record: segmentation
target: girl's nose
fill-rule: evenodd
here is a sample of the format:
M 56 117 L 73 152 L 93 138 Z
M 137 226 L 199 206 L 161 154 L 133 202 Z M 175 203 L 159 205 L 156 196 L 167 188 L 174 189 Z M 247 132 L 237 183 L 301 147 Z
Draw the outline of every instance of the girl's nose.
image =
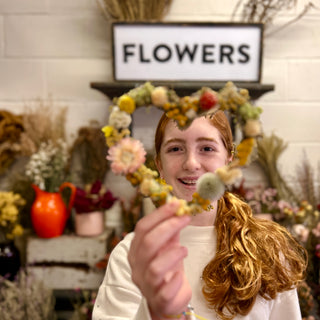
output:
M 200 167 L 201 166 L 195 153 L 191 151 L 188 151 L 185 156 L 185 158 L 182 167 L 184 170 L 193 171 L 199 169 Z

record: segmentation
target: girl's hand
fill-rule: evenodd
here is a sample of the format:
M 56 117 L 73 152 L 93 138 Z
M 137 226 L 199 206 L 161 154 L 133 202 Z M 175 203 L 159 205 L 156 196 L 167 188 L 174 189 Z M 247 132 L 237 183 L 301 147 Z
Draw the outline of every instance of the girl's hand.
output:
M 128 256 L 129 261 L 132 271 L 132 279 L 147 300 L 153 319 L 158 319 L 166 315 L 175 315 L 180 314 L 185 311 L 190 300 L 192 292 L 189 284 L 185 276 L 183 265 L 183 260 L 187 255 L 187 249 L 180 244 L 179 239 L 179 234 L 182 229 L 190 223 L 190 216 L 176 216 L 175 214 L 179 206 L 178 202 L 172 202 L 159 208 L 138 222 L 135 229 L 135 235 Z

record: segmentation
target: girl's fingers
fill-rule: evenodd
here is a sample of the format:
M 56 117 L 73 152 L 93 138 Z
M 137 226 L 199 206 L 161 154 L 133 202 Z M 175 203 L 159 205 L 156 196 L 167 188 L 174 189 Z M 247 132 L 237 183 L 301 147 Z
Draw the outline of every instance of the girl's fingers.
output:
M 184 216 L 186 217 L 173 217 L 162 222 L 152 230 L 149 232 L 137 242 L 133 239 L 129 253 L 128 258 L 132 271 L 132 279 L 142 291 L 145 286 L 145 274 L 154 258 L 166 249 L 171 250 L 169 249 L 175 245 L 179 245 L 177 234 L 189 223 L 190 217 Z
M 172 277 L 169 282 L 165 283 L 157 293 L 154 298 L 154 303 L 152 304 L 154 308 L 153 310 L 156 314 L 167 315 L 172 315 L 183 312 L 188 304 L 191 298 L 192 293 L 189 285 L 185 278 L 183 270 L 178 270 Z
M 157 209 L 152 213 L 146 216 L 137 223 L 136 227 L 136 231 L 139 233 L 145 233 L 152 229 L 161 222 L 165 220 L 174 215 L 177 211 L 179 207 L 179 202 L 175 201 L 173 201 L 173 202 L 165 204 Z
M 162 247 L 171 242 L 176 242 L 177 236 L 183 228 L 187 226 L 190 221 L 190 217 L 186 216 L 181 217 L 173 217 L 162 222 L 157 227 L 150 231 L 146 234 L 143 240 L 140 244 L 140 250 L 143 252 L 148 252 L 151 260 L 155 256 Z
M 145 273 L 145 279 L 146 283 L 153 287 L 156 290 L 159 286 L 163 284 L 163 282 L 167 282 L 171 280 L 171 276 L 180 268 L 182 268 L 182 264 L 183 260 L 187 255 L 187 248 L 179 246 L 176 246 L 170 249 L 166 250 L 161 254 L 160 254 L 154 259 L 153 259 Z
M 171 202 L 159 208 L 149 215 L 140 220 L 136 226 L 134 235 L 128 255 L 128 259 L 132 270 L 132 280 L 139 288 L 149 303 L 157 313 L 162 311 L 162 306 L 166 306 L 167 310 L 178 310 L 181 304 L 181 308 L 186 306 L 191 296 L 191 289 L 184 275 L 183 266 L 183 260 L 187 255 L 187 249 L 179 244 L 179 235 L 181 230 L 190 223 L 190 216 L 185 216 L 179 217 L 175 215 L 179 207 L 179 202 Z M 173 298 L 175 303 L 170 302 Z
M 155 254 L 159 251 L 161 247 L 177 234 L 190 222 L 190 217 L 186 216 L 181 217 L 173 216 L 176 212 L 178 204 L 174 202 L 164 206 L 153 213 L 139 221 L 136 227 L 134 239 L 131 244 L 131 248 L 129 254 L 129 262 L 133 263 L 134 259 L 138 259 L 137 253 L 142 253 L 144 260 L 149 260 L 153 258 Z

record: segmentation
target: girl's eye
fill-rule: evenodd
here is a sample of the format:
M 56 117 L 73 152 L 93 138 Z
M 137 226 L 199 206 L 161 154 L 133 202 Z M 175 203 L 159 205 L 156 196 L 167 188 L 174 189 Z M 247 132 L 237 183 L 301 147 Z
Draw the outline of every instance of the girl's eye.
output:
M 214 148 L 209 146 L 204 146 L 206 147 L 202 147 L 201 150 L 207 152 L 212 152 L 216 150 Z
M 175 147 L 171 147 L 167 149 L 167 152 L 177 152 L 181 150 L 181 148 L 177 146 L 173 146 Z

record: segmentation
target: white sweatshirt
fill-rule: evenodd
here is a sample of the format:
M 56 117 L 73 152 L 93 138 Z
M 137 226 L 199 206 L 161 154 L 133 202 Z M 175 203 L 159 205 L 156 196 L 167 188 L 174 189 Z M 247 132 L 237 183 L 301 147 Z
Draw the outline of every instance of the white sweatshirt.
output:
M 147 305 L 139 290 L 131 280 L 131 271 L 127 257 L 131 242 L 134 235 L 132 232 L 122 240 L 112 252 L 109 261 L 104 279 L 99 289 L 93 312 L 92 320 L 151 320 Z M 181 244 L 188 248 L 188 255 L 184 263 L 187 277 L 192 289 L 192 298 L 190 303 L 196 314 L 208 320 L 213 320 L 218 318 L 214 311 L 209 309 L 206 305 L 206 301 L 203 296 L 201 290 L 201 275 L 204 268 L 214 256 L 216 251 L 216 233 L 214 227 L 202 227 L 188 226 L 182 230 L 180 238 Z M 238 320 L 242 319 L 249 320 L 301 320 L 301 316 L 298 297 L 296 290 L 291 290 L 277 295 L 276 299 L 272 300 L 266 300 L 258 296 L 252 309 L 247 316 L 238 316 L 233 319 Z

